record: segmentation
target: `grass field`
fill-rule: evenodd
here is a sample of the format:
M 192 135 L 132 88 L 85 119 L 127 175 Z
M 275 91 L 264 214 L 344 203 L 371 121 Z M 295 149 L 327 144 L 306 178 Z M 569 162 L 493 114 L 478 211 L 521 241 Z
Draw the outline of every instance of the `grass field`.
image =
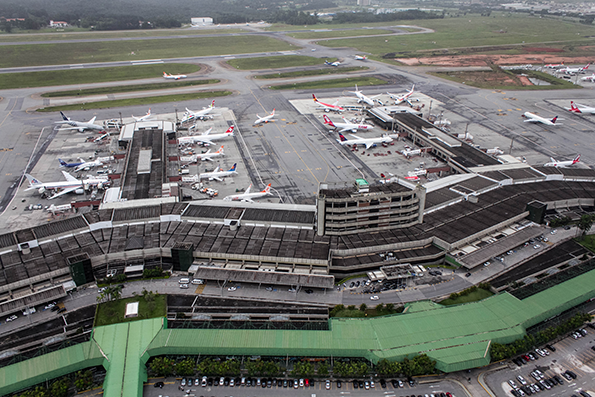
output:
M 275 24 L 262 29 L 266 31 L 297 31 L 295 30 L 311 31 L 323 29 L 340 29 L 353 28 L 357 29 L 370 28 L 382 28 L 388 26 L 392 26 L 396 27 L 400 25 L 420 25 L 413 21 L 392 21 L 390 22 L 362 23 L 351 23 L 341 24 L 323 23 L 315 25 L 297 25 Z
M 356 30 L 339 30 L 321 31 L 317 32 L 313 31 L 300 33 L 290 33 L 286 35 L 298 39 L 316 39 L 348 37 L 353 37 L 374 35 L 389 34 L 394 32 L 390 30 L 380 29 L 358 29 Z
M 144 97 L 140 98 L 133 98 L 117 100 L 110 100 L 84 103 L 71 105 L 55 106 L 38 109 L 37 112 L 48 112 L 74 110 L 104 109 L 120 107 L 143 105 L 148 105 L 158 103 L 187 101 L 191 100 L 218 97 L 232 95 L 232 91 L 203 91 L 203 92 L 183 94 Z
M 221 81 L 217 79 L 205 79 L 201 80 L 189 80 L 171 81 L 162 83 L 126 85 L 75 90 L 50 92 L 40 95 L 43 97 L 56 97 L 83 96 L 109 94 L 138 91 L 156 90 L 174 88 L 197 86 L 209 84 L 215 84 Z
M 473 302 L 482 300 L 489 297 L 493 295 L 493 293 L 489 291 L 484 289 L 478 288 L 477 290 L 466 295 L 459 297 L 453 300 L 449 298 L 442 301 L 439 303 L 446 306 Z
M 242 33 L 242 29 L 221 28 L 219 29 L 166 29 L 144 30 L 106 31 L 98 31 L 92 32 L 87 29 L 76 28 L 72 28 L 65 31 L 58 31 L 54 29 L 48 29 L 44 31 L 32 32 L 27 32 L 12 34 L 0 34 L 0 42 L 21 42 L 42 41 L 96 39 L 115 38 L 137 38 L 150 37 L 173 36 L 177 35 L 186 36 L 217 34 Z
M 291 78 L 319 75 L 338 74 L 357 71 L 364 71 L 370 68 L 362 66 L 360 67 L 345 67 L 329 68 L 327 67 L 323 69 L 308 70 L 291 72 L 279 73 L 275 73 L 263 75 L 258 75 L 254 78 L 261 79 Z
M 294 50 L 298 48 L 280 40 L 263 36 L 251 35 L 236 35 L 220 37 L 207 37 L 146 40 L 121 40 L 108 42 L 59 44 L 29 44 L 0 46 L 0 68 L 12 67 L 86 63 L 93 62 L 130 61 L 153 59 L 219 55 Z M 165 71 L 171 74 L 166 65 L 162 65 Z
M 595 235 L 586 235 L 584 239 L 579 238 L 575 239 L 577 242 L 592 252 L 595 252 Z
M 97 309 L 94 327 L 119 323 L 158 317 L 162 317 L 166 315 L 166 295 L 159 295 L 155 297 L 154 303 L 152 306 L 141 296 L 122 299 L 115 301 L 99 304 Z M 138 317 L 130 318 L 124 318 L 126 303 L 135 302 L 138 301 L 139 305 Z
M 405 24 L 416 25 L 436 30 L 436 33 L 420 34 L 385 37 L 374 37 L 332 40 L 328 41 L 320 40 L 318 44 L 333 47 L 351 47 L 377 55 L 392 53 L 403 57 L 424 51 L 424 55 L 431 55 L 433 50 L 439 50 L 439 55 L 446 55 L 450 53 L 442 50 L 473 46 L 484 46 L 488 47 L 509 44 L 521 44 L 552 42 L 590 43 L 595 41 L 590 38 L 582 39 L 578 38 L 595 35 L 595 26 L 569 22 L 558 19 L 543 18 L 529 16 L 525 14 L 509 14 L 493 12 L 490 17 L 482 17 L 474 15 L 468 15 L 463 17 L 428 20 L 399 21 L 399 24 Z
M 498 72 L 490 71 L 452 71 L 450 72 L 430 72 L 432 75 L 443 78 L 470 86 L 487 89 L 518 90 L 541 90 L 564 89 L 583 88 L 579 85 L 576 85 L 566 80 L 557 78 L 546 73 L 531 71 L 522 71 L 526 75 L 544 80 L 550 83 L 550 85 L 523 85 L 516 78 L 515 73 L 503 71 Z M 510 84 L 511 78 L 517 80 L 513 80 L 516 84 Z
M 277 90 L 296 89 L 319 89 L 332 88 L 353 87 L 356 83 L 359 87 L 368 86 L 375 86 L 389 84 L 385 81 L 374 77 L 355 77 L 351 78 L 347 78 L 327 80 L 322 80 L 300 83 L 295 83 L 271 86 L 268 88 Z
M 337 60 L 336 58 L 327 58 L 323 59 L 314 57 L 298 55 L 289 55 L 283 56 L 260 57 L 250 58 L 241 58 L 229 60 L 227 63 L 234 68 L 241 70 L 252 70 L 271 69 L 291 67 L 298 67 L 320 65 L 326 60 L 333 62 Z
M 166 66 L 162 64 L 156 65 L 140 65 L 125 67 L 114 67 L 49 71 L 14 73 L 6 73 L 0 74 L 0 89 L 8 89 L 32 87 L 40 87 L 60 85 L 83 84 L 116 81 L 123 81 L 150 78 L 157 78 L 162 77 L 163 70 Z M 198 65 L 176 63 L 167 65 L 167 70 L 177 74 L 186 74 L 195 73 L 201 69 Z M 171 80 L 171 86 L 174 86 L 177 82 Z

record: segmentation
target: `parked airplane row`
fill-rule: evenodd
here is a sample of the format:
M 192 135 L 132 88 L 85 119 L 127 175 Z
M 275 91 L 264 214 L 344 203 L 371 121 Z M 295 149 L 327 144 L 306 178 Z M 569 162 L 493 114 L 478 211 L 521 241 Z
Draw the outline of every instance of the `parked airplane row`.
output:
M 93 188 L 103 189 L 105 187 L 110 183 L 108 177 L 91 177 L 84 179 L 79 179 L 71 175 L 65 171 L 62 172 L 66 180 L 58 182 L 50 182 L 44 183 L 29 174 L 24 174 L 29 183 L 29 187 L 26 190 L 38 189 L 39 194 L 43 194 L 47 192 L 53 193 L 48 199 L 54 199 L 71 192 L 78 194 L 83 194 L 85 190 Z
M 213 128 L 211 128 L 202 134 L 178 138 L 178 144 L 191 144 L 214 145 L 214 141 L 234 136 L 234 127 L 232 124 L 224 133 L 218 134 L 210 134 Z

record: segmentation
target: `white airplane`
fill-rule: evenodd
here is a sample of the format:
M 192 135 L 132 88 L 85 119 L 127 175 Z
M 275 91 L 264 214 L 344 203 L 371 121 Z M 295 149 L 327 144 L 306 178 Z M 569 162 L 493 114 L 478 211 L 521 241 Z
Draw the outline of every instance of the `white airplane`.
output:
M 358 136 L 351 134 L 350 135 L 356 139 L 347 140 L 343 134 L 339 133 L 339 139 L 336 140 L 342 145 L 349 145 L 347 146 L 356 145 L 365 145 L 367 150 L 373 147 L 377 145 L 375 144 L 389 143 L 393 141 L 393 139 L 386 135 L 380 137 L 368 138 L 362 138 Z
M 88 169 L 96 167 L 103 166 L 104 163 L 98 160 L 93 161 L 89 162 L 84 162 L 75 167 L 74 171 L 77 172 L 84 170 L 88 170 Z
M 355 60 L 366 60 L 367 58 L 367 56 L 363 55 L 365 56 L 355 55 Z
M 251 185 L 242 193 L 234 195 L 227 196 L 222 200 L 227 201 L 235 201 L 250 202 L 254 202 L 253 199 L 267 196 L 272 194 L 270 192 L 271 184 L 269 183 L 264 190 L 260 191 L 261 192 L 250 193 Z
M 325 60 L 325 65 L 337 67 L 341 64 L 339 61 L 331 62 L 327 62 L 329 61 Z
M 53 204 L 47 208 L 48 213 L 49 212 L 52 212 L 53 215 L 56 215 L 56 213 L 59 213 L 71 210 L 72 209 L 72 205 L 70 204 L 59 205 L 57 206 Z
M 586 76 L 581 78 L 581 81 L 587 81 L 594 82 L 595 80 L 595 73 L 590 76 Z
M 391 99 L 395 100 L 395 105 L 398 105 L 404 102 L 406 102 L 411 106 L 412 106 L 411 101 L 419 101 L 419 99 L 409 99 L 412 94 L 413 94 L 414 90 L 414 84 L 411 89 L 406 93 L 402 95 L 387 93 Z
M 38 189 L 39 195 L 49 191 L 59 192 L 48 198 L 53 199 L 68 193 L 73 192 L 77 194 L 83 194 L 85 190 L 94 187 L 101 189 L 110 183 L 107 177 L 95 178 L 96 177 L 80 180 L 76 178 L 65 171 L 62 171 L 66 181 L 44 183 L 33 177 L 29 174 L 24 174 L 29 182 L 29 186 L 26 190 Z
M 595 107 L 591 107 L 584 105 L 579 104 L 572 101 L 571 102 L 571 108 L 565 108 L 571 112 L 578 113 L 588 113 L 595 114 Z
M 183 119 L 182 117 L 181 123 L 190 122 L 190 121 L 212 119 L 213 115 L 208 114 L 216 107 L 214 105 L 215 101 L 214 99 L 211 104 L 207 107 L 203 107 L 203 109 L 195 112 L 190 110 L 187 107 Z
M 575 164 L 579 162 L 580 162 L 580 154 L 573 159 L 574 160 L 564 161 L 559 161 L 555 160 L 552 156 L 549 163 L 544 164 L 544 167 L 559 167 L 563 168 L 574 165 Z
M 147 113 L 143 116 L 139 117 L 136 117 L 132 115 L 132 117 L 135 121 L 139 122 L 147 120 L 149 120 L 151 116 L 151 109 L 149 109 Z
M 541 123 L 547 125 L 555 125 L 556 122 L 559 116 L 555 116 L 552 120 L 542 117 L 541 117 L 533 113 L 527 112 L 526 112 L 522 115 L 527 119 L 523 121 L 525 122 L 534 123 Z
M 215 152 L 211 153 L 211 149 L 210 149 L 205 153 L 198 154 L 197 153 L 196 158 L 201 160 L 202 161 L 206 160 L 209 161 L 213 161 L 213 158 L 221 156 L 225 155 L 224 154 L 224 147 L 223 145 Z
M 377 95 L 373 97 L 369 97 L 363 94 L 362 91 L 358 90 L 357 83 L 355 86 L 355 91 L 350 91 L 350 93 L 354 93 L 357 97 L 357 102 L 360 103 L 364 102 L 366 104 L 370 106 L 374 106 L 374 98 L 378 97 L 380 95 Z
M 82 132 L 87 129 L 93 130 L 104 131 L 104 127 L 100 125 L 94 124 L 96 117 L 93 118 L 87 122 L 82 122 L 74 121 L 64 115 L 64 114 L 61 110 L 60 113 L 63 119 L 62 121 L 54 122 L 57 124 L 66 124 L 71 127 L 65 127 L 61 129 L 74 129 Z
M 191 144 L 198 143 L 203 144 L 214 145 L 215 140 L 223 139 L 229 137 L 234 137 L 233 131 L 235 126 L 231 126 L 227 131 L 221 134 L 217 134 L 209 135 L 209 134 L 212 129 L 207 130 L 204 134 L 200 135 L 185 137 L 178 138 L 178 142 L 181 144 L 186 143 Z
M 588 68 L 589 68 L 590 64 L 589 62 L 588 64 L 582 67 L 574 68 L 567 67 L 565 68 L 559 69 L 558 68 L 557 73 L 563 73 L 567 74 L 572 75 L 585 72 Z
M 409 156 L 418 155 L 419 155 L 422 153 L 421 149 L 405 149 L 400 152 L 406 157 L 409 158 Z
M 344 123 L 335 123 L 329 119 L 326 115 L 323 115 L 324 123 L 326 125 L 328 125 L 336 129 L 341 128 L 338 132 L 343 132 L 348 131 L 355 132 L 358 130 L 365 130 L 365 131 L 373 129 L 373 126 L 365 124 L 357 124 L 348 122 L 343 116 Z
M 254 125 L 262 123 L 267 123 L 270 121 L 271 121 L 275 114 L 275 109 L 273 109 L 273 110 L 269 115 L 261 117 L 257 114 L 257 118 L 259 118 L 252 124 Z
M 548 64 L 543 66 L 546 68 L 550 68 L 554 69 L 562 67 L 565 67 L 564 62 L 559 63 L 561 64 Z
M 214 170 L 216 171 L 202 173 L 199 175 L 199 179 L 207 179 L 211 181 L 212 180 L 222 181 L 224 180 L 220 178 L 222 178 L 236 174 L 237 174 L 236 169 L 237 163 L 233 163 L 235 164 L 229 170 L 225 171 L 221 168 L 218 169 L 220 170 Z
M 163 72 L 163 77 L 166 79 L 173 79 L 177 80 L 188 77 L 185 75 L 180 75 L 182 74 L 176 75 L 169 74 L 165 72 Z
M 324 109 L 325 112 L 333 111 L 338 112 L 342 112 L 346 110 L 342 107 L 338 105 L 339 100 L 337 100 L 334 104 L 330 104 L 324 103 L 319 101 L 315 95 L 316 94 L 312 94 L 314 102 L 318 105 L 320 109 Z

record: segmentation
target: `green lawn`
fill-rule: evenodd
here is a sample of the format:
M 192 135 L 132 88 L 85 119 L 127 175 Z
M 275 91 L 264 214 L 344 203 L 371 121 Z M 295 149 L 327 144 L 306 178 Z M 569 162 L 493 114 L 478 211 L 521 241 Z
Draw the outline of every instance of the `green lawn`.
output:
M 58 31 L 54 29 L 48 29 L 43 31 L 33 32 L 18 32 L 14 34 L 0 34 L 0 42 L 20 42 L 43 41 L 68 40 L 80 40 L 114 38 L 138 38 L 168 36 L 177 36 L 175 35 L 185 36 L 242 33 L 243 29 L 232 29 L 228 28 L 222 29 L 167 29 L 145 30 L 104 31 L 98 31 L 92 32 L 87 29 L 75 28 L 69 28 L 64 31 Z
M 154 305 L 147 303 L 142 296 L 127 298 L 105 303 L 99 304 L 97 308 L 94 326 L 96 327 L 101 326 L 144 319 L 159 317 L 164 317 L 166 314 L 166 295 L 159 295 L 155 297 Z M 126 303 L 139 301 L 139 313 L 138 317 L 130 318 L 124 318 Z
M 467 15 L 462 17 L 426 20 L 404 21 L 398 23 L 416 25 L 436 30 L 436 33 L 406 35 L 386 37 L 371 37 L 330 40 L 319 40 L 318 44 L 333 47 L 353 47 L 358 50 L 378 55 L 397 52 L 397 56 L 410 56 L 423 50 L 429 50 L 426 55 L 432 55 L 432 50 L 440 50 L 440 54 L 444 55 L 443 49 L 449 49 L 473 46 L 494 46 L 508 44 L 520 44 L 541 43 L 550 41 L 555 42 L 590 43 L 595 41 L 591 39 L 578 39 L 595 35 L 595 26 L 575 23 L 558 19 L 542 18 L 525 14 L 510 14 L 493 12 L 490 17 L 482 17 L 475 15 Z
M 170 81 L 162 83 L 124 85 L 118 86 L 102 87 L 87 89 L 51 92 L 40 95 L 43 97 L 56 97 L 83 96 L 109 94 L 138 91 L 156 90 L 172 88 L 176 88 L 196 86 L 219 83 L 221 81 L 217 79 L 205 79 L 201 80 L 188 80 Z
M 49 71 L 14 73 L 6 73 L 0 74 L 0 89 L 7 89 L 33 87 L 40 87 L 60 85 L 81 84 L 115 81 L 125 81 L 129 80 L 161 77 L 165 67 L 174 74 L 187 74 L 194 73 L 200 70 L 200 66 L 191 64 L 174 63 L 166 66 L 162 64 L 154 65 L 143 65 L 120 67 L 113 67 Z M 172 85 L 179 82 L 174 81 L 170 81 Z
M 0 46 L 0 68 L 28 66 L 38 66 L 52 64 L 75 64 L 95 62 L 126 61 L 138 61 L 150 59 L 203 56 L 294 50 L 300 49 L 283 41 L 268 37 L 253 35 L 231 35 L 233 36 L 185 38 L 168 39 L 119 41 L 90 43 L 50 44 L 29 44 Z M 172 74 L 167 64 L 162 64 L 162 70 Z
M 373 77 L 355 77 L 351 78 L 347 78 L 315 81 L 299 83 L 295 83 L 271 86 L 268 88 L 277 90 L 294 89 L 319 89 L 332 88 L 353 87 L 356 83 L 359 87 L 383 85 L 388 84 L 386 81 Z
M 320 31 L 318 32 L 314 31 L 299 33 L 288 33 L 287 36 L 299 39 L 320 39 L 329 38 L 352 37 L 365 36 L 386 34 L 390 34 L 394 33 L 393 31 L 384 29 L 359 29 L 355 30 L 352 29 L 348 30 L 340 30 Z
M 489 291 L 484 289 L 478 288 L 477 290 L 468 294 L 464 296 L 461 296 L 453 300 L 449 298 L 444 300 L 438 303 L 446 306 L 473 302 L 482 300 L 489 297 L 493 295 L 493 293 Z
M 38 109 L 37 112 L 48 112 L 74 110 L 104 109 L 131 106 L 148 105 L 157 103 L 174 102 L 179 102 L 200 99 L 217 97 L 231 95 L 232 91 L 202 91 L 202 92 L 183 94 L 144 97 L 140 98 L 133 98 L 117 100 L 111 100 L 92 102 L 87 102 L 78 104 L 48 107 Z
M 317 75 L 338 74 L 351 72 L 358 71 L 365 71 L 370 69 L 364 66 L 359 67 L 334 67 L 332 68 L 326 67 L 322 69 L 308 70 L 291 72 L 279 73 L 275 73 L 263 75 L 258 75 L 254 78 L 261 79 L 291 78 Z
M 332 62 L 336 61 L 336 58 L 326 58 L 324 59 L 307 56 L 297 55 L 284 55 L 279 56 L 262 57 L 248 58 L 241 58 L 229 60 L 227 63 L 236 69 L 245 70 L 275 69 L 279 68 L 323 65 L 325 60 Z
M 581 237 L 577 238 L 576 241 L 583 246 L 592 252 L 595 252 L 595 235 L 586 235 L 584 239 L 581 239 Z
M 461 83 L 463 82 L 467 85 L 479 88 L 490 89 L 513 90 L 541 90 L 564 89 L 578 89 L 583 87 L 563 79 L 560 79 L 546 73 L 531 71 L 523 71 L 523 73 L 533 77 L 541 79 L 550 83 L 550 85 L 502 85 L 488 78 L 495 75 L 493 71 L 477 72 L 452 71 L 450 72 L 429 72 L 429 74 L 449 80 Z M 477 80 L 469 78 L 471 75 L 476 76 L 481 75 L 485 75 L 485 80 Z M 502 72 L 499 75 L 505 76 Z

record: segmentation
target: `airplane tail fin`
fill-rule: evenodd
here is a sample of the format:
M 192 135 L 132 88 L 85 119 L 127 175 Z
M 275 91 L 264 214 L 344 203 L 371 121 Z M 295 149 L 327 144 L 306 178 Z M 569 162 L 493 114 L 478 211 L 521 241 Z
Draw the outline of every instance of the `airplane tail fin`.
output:
M 329 125 L 333 127 L 335 127 L 334 123 L 325 115 L 323 115 L 324 123 L 325 124 Z
M 550 162 L 554 164 L 558 162 L 552 157 L 550 157 Z
M 209 108 L 214 108 L 215 106 L 214 107 L 215 100 L 213 100 L 211 104 L 210 103 Z
M 571 101 L 571 106 L 570 111 L 572 112 L 581 113 L 580 109 L 579 109 L 573 101 Z
M 163 77 L 167 77 L 169 75 L 165 72 L 163 72 Z
M 271 114 L 273 117 L 275 113 L 275 108 L 274 108 Z
M 556 121 L 557 121 L 558 117 L 559 116 L 555 116 L 551 121 L 554 125 Z
M 214 153 L 218 153 L 223 154 L 224 152 L 224 146 L 222 145 L 217 152 Z
M 265 193 L 268 194 L 270 193 L 271 183 L 269 183 L 261 193 Z
M 61 159 L 58 159 L 60 164 L 60 166 L 65 167 L 63 166 L 67 166 L 67 163 Z
M 575 164 L 579 162 L 580 160 L 580 156 L 581 156 L 580 154 L 576 156 L 573 160 L 572 164 Z
M 316 94 L 312 94 L 312 95 L 314 102 L 318 102 L 318 100 L 315 95 Z
M 68 121 L 70 121 L 70 119 L 64 115 L 65 114 L 61 111 L 60 110 L 61 117 L 62 115 L 63 120 Z
M 232 124 L 232 127 L 231 125 L 225 133 L 229 134 L 233 134 L 234 128 L 235 128 Z
M 343 142 L 347 141 L 347 137 L 346 139 L 345 136 L 343 134 L 339 133 L 339 137 L 341 142 Z
M 40 185 L 43 183 L 29 174 L 25 174 L 25 176 L 27 179 L 31 187 L 35 187 L 36 185 Z
M 230 170 L 229 170 L 230 172 L 234 172 L 236 171 L 237 163 L 234 163 L 234 164 Z

